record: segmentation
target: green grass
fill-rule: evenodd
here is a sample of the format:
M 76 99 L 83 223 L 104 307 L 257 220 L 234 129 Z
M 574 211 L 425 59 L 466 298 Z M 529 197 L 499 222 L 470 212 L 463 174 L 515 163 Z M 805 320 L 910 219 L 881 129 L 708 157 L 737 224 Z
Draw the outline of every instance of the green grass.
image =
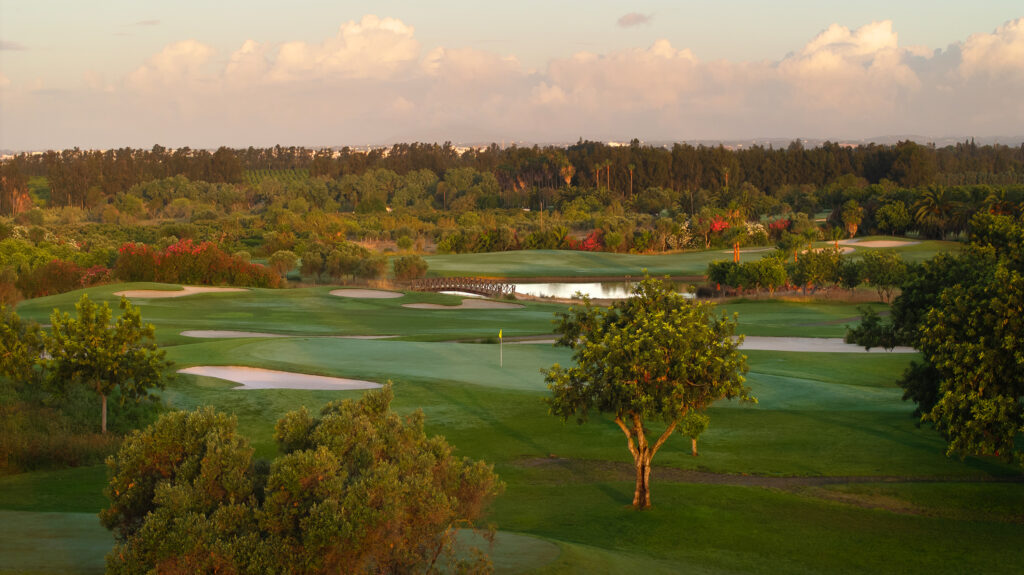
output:
M 835 302 L 801 302 L 774 300 L 734 300 L 717 306 L 721 311 L 729 315 L 737 314 L 739 323 L 738 332 L 752 336 L 801 337 L 844 337 L 847 325 L 856 325 L 860 320 L 860 308 L 866 304 Z M 866 306 L 878 311 L 888 310 L 887 306 L 880 304 L 869 304 Z
M 1024 562 L 1021 485 L 991 481 L 1019 476 L 1021 470 L 988 458 L 947 459 L 943 440 L 927 426 L 918 427 L 894 381 L 914 356 L 891 354 L 826 354 L 750 351 L 748 380 L 758 405 L 721 402 L 710 409 L 711 425 L 700 441 L 700 457 L 691 457 L 687 439 L 674 436 L 656 457 L 652 477 L 654 510 L 638 513 L 628 508 L 632 493 L 630 458 L 621 431 L 606 417 L 592 415 L 589 424 L 563 423 L 547 413 L 542 369 L 572 359 L 567 350 L 546 345 L 504 345 L 504 366 L 498 367 L 498 345 L 422 341 L 492 334 L 497 326 L 507 335 L 550 332 L 553 305 L 530 305 L 520 310 L 415 312 L 397 306 L 408 301 L 458 301 L 438 294 L 410 294 L 397 300 L 348 300 L 326 295 L 327 287 L 139 301 L 145 321 L 152 321 L 179 367 L 190 365 L 245 365 L 395 382 L 395 409 L 402 413 L 423 409 L 428 433 L 446 436 L 458 454 L 490 461 L 507 486 L 487 517 L 502 529 L 494 559 L 501 572 L 566 573 L 905 573 L 1012 572 Z M 0 566 L 66 573 L 99 572 L 111 538 L 94 522 L 106 476 L 103 466 L 0 478 L 0 540 Z M 209 404 L 237 416 L 241 432 L 251 439 L 260 458 L 274 456 L 273 424 L 281 415 L 302 405 L 315 411 L 330 400 L 358 397 L 360 392 L 233 389 L 234 384 L 206 377 L 180 376 L 163 392 L 166 403 L 182 409 Z M 723 307 L 740 315 L 741 331 L 755 335 L 842 335 L 843 322 L 857 315 L 856 305 L 737 301 Z M 311 334 L 395 333 L 415 340 L 351 340 L 317 337 L 247 340 L 194 340 L 175 335 L 179 329 L 227 329 Z M 77 293 L 24 302 L 18 312 L 44 319 L 49 306 L 71 309 Z M 803 477 L 802 488 L 769 488 L 744 476 Z M 686 471 L 714 472 L 721 484 L 687 483 L 678 478 Z M 89 290 L 107 301 L 120 286 Z M 57 564 L 60 555 L 80 554 L 80 562 Z
M 114 539 L 110 532 L 103 528 L 94 513 L 50 513 L 0 510 L 0 574 L 39 574 L 70 573 L 87 575 L 104 573 L 104 556 L 113 547 Z
M 520 302 L 524 308 L 483 310 L 477 309 L 429 310 L 402 308 L 402 304 L 422 302 L 458 305 L 460 297 L 433 293 L 409 292 L 399 299 L 366 299 L 344 298 L 328 295 L 333 287 L 323 287 L 273 290 L 255 289 L 244 292 L 196 294 L 179 298 L 133 300 L 144 320 L 157 326 L 158 342 L 164 345 L 191 343 L 198 340 L 178 335 L 183 330 L 229 330 L 300 335 L 399 335 L 404 339 L 432 341 L 494 337 L 500 328 L 506 337 L 553 333 L 553 313 L 567 308 L 563 305 L 539 302 Z M 800 335 L 810 337 L 843 337 L 847 324 L 859 322 L 859 304 L 838 302 L 808 303 L 771 300 L 738 300 L 719 306 L 724 313 L 739 313 L 740 333 L 762 336 Z M 19 316 L 47 324 L 54 308 L 73 314 L 75 304 L 85 291 L 96 301 L 106 301 L 115 309 L 120 298 L 112 294 L 127 289 L 150 289 L 177 290 L 179 286 L 167 284 L 134 283 L 108 285 L 25 301 L 18 306 Z M 885 310 L 881 304 L 871 304 L 874 309 Z
M 475 276 L 517 278 L 542 277 L 568 277 L 579 278 L 609 276 L 620 277 L 629 276 L 642 278 L 645 268 L 650 275 L 703 276 L 711 262 L 721 260 L 732 260 L 732 249 L 715 248 L 708 250 L 656 255 L 618 254 L 613 253 L 554 250 L 515 251 L 475 254 L 439 255 L 425 256 L 429 266 L 428 276 Z M 957 242 L 925 240 L 895 250 L 909 261 L 922 261 L 940 252 L 959 250 L 961 245 Z M 756 261 L 768 253 L 773 247 L 752 247 L 741 249 L 741 261 Z M 873 237 L 858 238 L 862 241 L 873 239 L 917 241 L 905 238 Z M 819 247 L 831 246 L 832 242 L 818 242 Z M 856 250 L 869 250 L 875 248 L 856 248 Z
M 106 465 L 97 465 L 51 471 L 44 471 L 7 476 L 0 476 L 0 509 L 24 511 L 96 513 L 109 504 L 101 490 L 107 479 Z
M 457 306 L 462 298 L 443 294 L 411 292 L 398 299 L 361 299 L 332 296 L 328 293 L 337 287 L 324 287 L 274 290 L 257 289 L 241 292 L 195 294 L 181 298 L 150 299 L 136 298 L 132 303 L 139 307 L 144 321 L 155 324 L 160 344 L 180 344 L 197 340 L 177 335 L 184 330 L 230 330 L 302 335 L 394 335 L 423 340 L 445 340 L 496 336 L 500 328 L 507 337 L 552 333 L 552 313 L 562 307 L 549 303 L 521 302 L 524 307 L 515 309 L 468 309 L 436 310 L 403 308 L 402 304 L 426 302 Z M 26 301 L 18 306 L 18 313 L 25 318 L 47 323 L 54 307 L 70 313 L 84 290 L 96 301 L 106 301 L 115 309 L 119 298 L 113 293 L 127 289 L 180 289 L 175 285 L 134 283 L 109 285 Z

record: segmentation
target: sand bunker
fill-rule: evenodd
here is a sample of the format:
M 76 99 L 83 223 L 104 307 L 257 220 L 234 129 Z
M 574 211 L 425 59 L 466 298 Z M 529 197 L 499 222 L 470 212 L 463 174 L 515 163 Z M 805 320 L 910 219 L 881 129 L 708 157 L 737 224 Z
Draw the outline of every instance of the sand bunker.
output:
M 248 290 L 244 288 L 214 287 L 195 286 L 182 286 L 182 290 L 127 290 L 113 293 L 114 295 L 132 298 L 170 298 L 181 297 L 200 293 L 223 292 L 243 292 Z
M 841 247 L 839 249 L 840 253 L 845 254 L 853 253 L 856 250 L 852 247 Z M 819 252 L 825 251 L 827 250 L 834 249 L 834 246 L 830 246 L 826 247 L 816 248 L 812 251 Z M 804 250 L 799 253 L 807 253 L 807 250 Z
M 328 337 L 342 339 L 349 339 L 368 340 L 394 338 L 399 336 L 393 335 L 349 335 L 335 336 L 331 335 L 325 336 L 311 335 L 281 334 L 225 330 L 188 330 L 180 332 L 180 335 L 188 337 L 199 338 L 273 338 L 278 337 L 282 338 L 295 337 Z
M 920 242 L 912 241 L 890 240 L 880 240 L 860 241 L 848 240 L 840 243 L 850 244 L 862 247 L 875 248 L 893 248 L 909 246 L 921 243 Z
M 288 335 L 270 333 L 223 330 L 188 330 L 180 332 L 180 335 L 188 337 L 199 338 L 262 338 L 285 337 L 293 337 Z
M 525 307 L 520 304 L 501 302 L 471 298 L 464 298 L 460 305 L 446 305 L 427 303 L 423 303 L 403 304 L 402 307 L 418 309 L 445 310 L 470 309 L 512 309 Z
M 368 381 L 303 374 L 248 367 L 232 366 L 197 366 L 177 371 L 182 373 L 216 378 L 243 384 L 233 389 L 291 389 L 314 390 L 358 390 L 380 388 L 380 384 Z
M 862 346 L 846 343 L 840 338 L 773 337 L 755 336 L 746 336 L 743 344 L 739 347 L 744 350 L 773 351 L 811 352 L 834 353 L 868 353 Z M 555 344 L 555 339 L 547 338 L 543 339 L 528 339 L 505 342 L 509 344 Z M 898 346 L 890 353 L 916 353 L 915 349 L 908 347 Z M 872 348 L 869 352 L 873 353 L 889 351 L 882 348 Z
M 835 353 L 866 353 L 864 347 L 854 344 L 847 344 L 840 338 L 775 337 L 746 336 L 744 342 L 739 348 L 746 350 L 783 351 Z M 899 346 L 893 349 L 891 353 L 916 353 L 914 348 Z M 884 348 L 871 348 L 870 353 L 887 352 Z
M 383 290 L 361 289 L 337 289 L 329 292 L 330 295 L 341 297 L 368 299 L 389 299 L 402 297 L 404 293 Z

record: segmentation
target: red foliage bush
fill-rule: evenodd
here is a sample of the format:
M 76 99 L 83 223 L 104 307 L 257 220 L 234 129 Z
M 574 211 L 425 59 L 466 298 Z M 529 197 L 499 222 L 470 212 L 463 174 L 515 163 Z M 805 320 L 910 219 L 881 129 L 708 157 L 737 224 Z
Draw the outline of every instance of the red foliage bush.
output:
M 110 270 L 102 266 L 96 266 L 86 269 L 73 262 L 55 259 L 46 264 L 20 274 L 15 285 L 20 292 L 26 297 L 31 298 L 62 293 L 110 281 Z
M 569 249 L 581 251 L 594 251 L 592 252 L 602 251 L 604 247 L 603 242 L 603 235 L 601 230 L 595 229 L 583 240 L 577 241 L 569 237 L 565 238 Z
M 155 281 L 169 283 L 212 285 L 221 284 L 257 287 L 280 287 L 282 278 L 267 267 L 235 258 L 210 242 L 197 243 L 185 238 L 159 252 L 143 244 L 124 244 L 119 251 L 119 257 L 115 267 L 115 275 L 125 281 Z

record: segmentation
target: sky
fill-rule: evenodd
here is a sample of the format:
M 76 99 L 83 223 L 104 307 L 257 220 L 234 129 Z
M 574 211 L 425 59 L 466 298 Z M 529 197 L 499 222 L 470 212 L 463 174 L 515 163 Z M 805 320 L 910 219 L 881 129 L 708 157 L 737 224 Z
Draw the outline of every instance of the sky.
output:
M 944 0 L 783 0 L 515 1 L 277 0 L 77 1 L 0 0 L 0 150 L 133 147 L 302 146 L 380 145 L 413 141 L 469 143 L 562 143 L 585 139 L 608 141 L 675 141 L 792 138 L 855 140 L 898 135 L 929 137 L 1024 137 L 1024 4 L 1019 0 L 948 1 Z

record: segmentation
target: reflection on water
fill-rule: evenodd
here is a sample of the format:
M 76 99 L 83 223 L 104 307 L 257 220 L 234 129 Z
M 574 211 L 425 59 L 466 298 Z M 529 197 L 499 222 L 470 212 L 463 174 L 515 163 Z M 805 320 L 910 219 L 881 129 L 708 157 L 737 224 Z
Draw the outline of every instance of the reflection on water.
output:
M 515 283 L 516 292 L 537 297 L 573 298 L 578 291 L 594 299 L 623 299 L 631 296 L 634 282 L 620 282 L 580 283 Z M 684 297 L 693 298 L 693 294 L 683 292 Z M 676 285 L 677 289 L 686 289 L 686 285 Z

